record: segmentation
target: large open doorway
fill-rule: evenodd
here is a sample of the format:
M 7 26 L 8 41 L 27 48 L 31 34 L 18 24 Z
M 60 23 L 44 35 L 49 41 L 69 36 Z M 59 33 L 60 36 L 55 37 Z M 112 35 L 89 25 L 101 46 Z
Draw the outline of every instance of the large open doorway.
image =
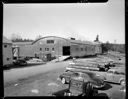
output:
M 70 46 L 63 46 L 63 55 L 70 55 Z
M 46 54 L 47 60 L 47 61 L 51 61 L 51 54 L 49 53 L 50 54 Z

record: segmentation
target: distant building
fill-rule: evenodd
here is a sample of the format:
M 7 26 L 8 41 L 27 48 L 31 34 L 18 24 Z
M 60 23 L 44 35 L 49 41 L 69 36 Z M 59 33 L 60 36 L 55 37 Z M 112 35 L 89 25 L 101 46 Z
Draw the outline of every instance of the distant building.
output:
M 13 45 L 12 48 L 13 48 L 13 57 L 14 59 L 18 59 L 20 57 L 24 56 L 25 53 L 26 51 L 28 49 L 28 50 L 31 50 L 29 48 L 25 49 L 26 47 L 25 46 L 27 46 L 28 47 L 29 45 L 31 45 L 32 42 L 13 42 Z M 24 51 L 24 54 L 22 55 L 22 51 Z M 29 51 L 27 53 L 26 55 L 28 55 L 28 53 Z M 23 49 L 23 50 L 22 49 Z M 25 51 L 24 50 L 25 50 Z
M 5 37 L 3 35 L 3 45 L 2 43 L 3 50 L 3 54 L 2 52 L 3 56 L 3 65 L 9 65 L 13 63 L 13 59 L 12 50 L 12 42 Z

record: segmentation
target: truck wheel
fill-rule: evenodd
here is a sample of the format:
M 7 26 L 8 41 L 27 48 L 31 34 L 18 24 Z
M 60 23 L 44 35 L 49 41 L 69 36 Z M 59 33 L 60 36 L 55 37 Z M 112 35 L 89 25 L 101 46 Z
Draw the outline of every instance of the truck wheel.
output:
M 125 85 L 125 81 L 123 80 L 121 80 L 120 83 L 120 85 Z
M 64 85 L 66 82 L 65 78 L 62 78 L 61 81 Z
M 108 71 L 108 68 L 105 68 L 105 71 Z

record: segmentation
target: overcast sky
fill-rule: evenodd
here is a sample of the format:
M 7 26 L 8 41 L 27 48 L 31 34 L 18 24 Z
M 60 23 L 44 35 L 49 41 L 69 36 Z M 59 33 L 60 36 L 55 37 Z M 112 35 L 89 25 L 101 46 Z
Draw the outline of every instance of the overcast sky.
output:
M 113 44 L 115 40 L 117 44 L 118 43 L 125 43 L 125 13 L 124 0 L 109 0 L 109 2 L 105 3 L 99 3 L 101 4 L 96 3 L 90 4 L 91 3 L 86 4 L 84 3 L 80 4 L 80 3 L 55 4 L 51 3 L 51 4 L 46 3 L 42 4 L 41 3 L 37 4 L 4 4 L 4 10 L 3 19 L 4 17 L 3 24 L 3 35 L 10 39 L 14 33 L 19 35 L 23 38 L 35 39 L 38 35 L 45 36 L 58 36 L 66 38 L 69 37 L 74 37 L 78 39 L 86 40 L 90 40 L 93 41 L 98 33 L 100 41 L 104 42 L 108 41 Z

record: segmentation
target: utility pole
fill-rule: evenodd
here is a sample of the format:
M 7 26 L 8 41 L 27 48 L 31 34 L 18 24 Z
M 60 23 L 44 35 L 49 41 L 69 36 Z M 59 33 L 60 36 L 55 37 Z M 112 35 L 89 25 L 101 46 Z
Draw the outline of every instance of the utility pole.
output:
M 58 42 L 58 63 L 59 61 L 59 40 Z
M 116 40 L 114 40 L 114 51 L 116 51 L 116 46 L 115 43 L 116 45 Z

